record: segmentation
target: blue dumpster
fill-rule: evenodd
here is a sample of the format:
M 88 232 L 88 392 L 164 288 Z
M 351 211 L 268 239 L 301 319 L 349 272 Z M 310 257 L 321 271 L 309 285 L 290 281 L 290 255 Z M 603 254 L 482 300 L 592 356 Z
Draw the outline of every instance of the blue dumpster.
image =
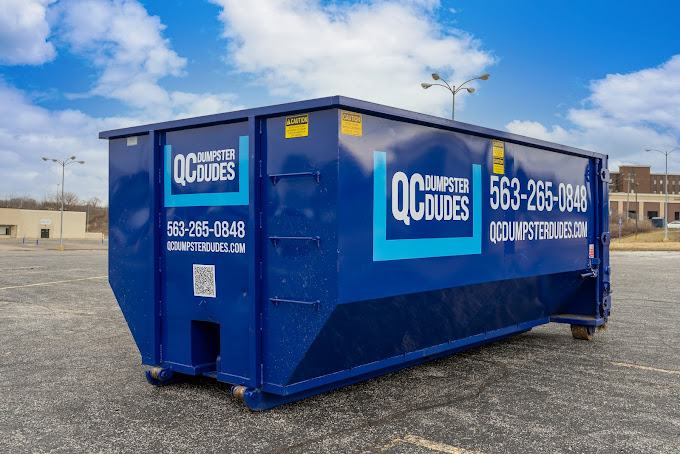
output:
M 526 331 L 547 322 L 570 323 L 574 338 L 589 339 L 610 315 L 609 219 L 607 155 L 338 96 L 103 132 L 110 149 L 110 198 L 109 281 L 146 366 L 148 381 L 160 386 L 194 375 L 205 375 L 233 385 L 231 393 L 258 411 Z

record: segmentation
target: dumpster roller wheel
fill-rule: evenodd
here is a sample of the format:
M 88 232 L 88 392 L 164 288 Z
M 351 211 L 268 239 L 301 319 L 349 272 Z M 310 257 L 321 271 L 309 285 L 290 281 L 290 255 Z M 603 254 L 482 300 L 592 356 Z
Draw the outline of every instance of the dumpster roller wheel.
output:
M 174 373 L 171 369 L 167 368 L 158 367 L 154 367 L 154 368 L 147 370 L 145 374 L 148 382 L 153 385 L 158 386 L 162 386 L 182 381 L 185 379 L 182 374 Z
M 232 397 L 240 400 L 244 400 L 244 395 L 247 390 L 248 392 L 248 388 L 244 386 L 238 385 L 231 387 L 231 395 Z
M 588 341 L 592 340 L 593 336 L 595 332 L 595 328 L 593 326 L 577 325 L 572 324 L 571 329 L 572 335 L 574 339 L 586 340 Z

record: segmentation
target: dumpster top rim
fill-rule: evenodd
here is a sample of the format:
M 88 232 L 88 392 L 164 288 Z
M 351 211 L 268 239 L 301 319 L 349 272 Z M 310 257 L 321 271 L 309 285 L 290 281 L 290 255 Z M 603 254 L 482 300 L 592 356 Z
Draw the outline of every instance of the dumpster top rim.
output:
M 484 137 L 498 139 L 514 143 L 533 146 L 563 153 L 587 157 L 609 158 L 604 154 L 502 131 L 402 109 L 369 102 L 343 96 L 332 96 L 327 97 L 254 108 L 142 125 L 99 132 L 99 139 L 113 139 L 134 136 L 145 135 L 152 131 L 161 132 L 207 126 L 246 120 L 251 117 L 268 117 L 299 113 L 332 108 L 349 108 L 358 111 L 358 113 L 375 114 L 412 123 L 456 131 Z

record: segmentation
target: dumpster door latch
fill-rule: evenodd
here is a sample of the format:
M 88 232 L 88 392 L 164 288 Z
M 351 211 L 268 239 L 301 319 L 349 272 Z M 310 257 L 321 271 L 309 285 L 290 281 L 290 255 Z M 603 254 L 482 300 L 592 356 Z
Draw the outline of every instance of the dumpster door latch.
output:
M 598 258 L 589 258 L 588 267 L 587 271 L 586 272 L 581 274 L 580 277 L 583 278 L 597 278 L 598 276 L 598 268 L 600 261 Z

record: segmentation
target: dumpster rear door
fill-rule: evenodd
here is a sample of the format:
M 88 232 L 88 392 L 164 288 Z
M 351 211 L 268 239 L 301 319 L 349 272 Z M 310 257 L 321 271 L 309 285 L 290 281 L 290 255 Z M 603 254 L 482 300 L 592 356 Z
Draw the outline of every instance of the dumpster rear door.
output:
M 160 151 L 162 155 L 162 192 L 160 212 L 161 290 L 161 362 L 176 371 L 191 374 L 206 374 L 231 383 L 245 383 L 249 376 L 249 331 L 253 299 L 249 287 L 254 258 L 250 232 L 254 227 L 250 217 L 250 182 L 252 166 L 249 161 L 249 122 L 242 122 L 171 131 L 160 135 Z

